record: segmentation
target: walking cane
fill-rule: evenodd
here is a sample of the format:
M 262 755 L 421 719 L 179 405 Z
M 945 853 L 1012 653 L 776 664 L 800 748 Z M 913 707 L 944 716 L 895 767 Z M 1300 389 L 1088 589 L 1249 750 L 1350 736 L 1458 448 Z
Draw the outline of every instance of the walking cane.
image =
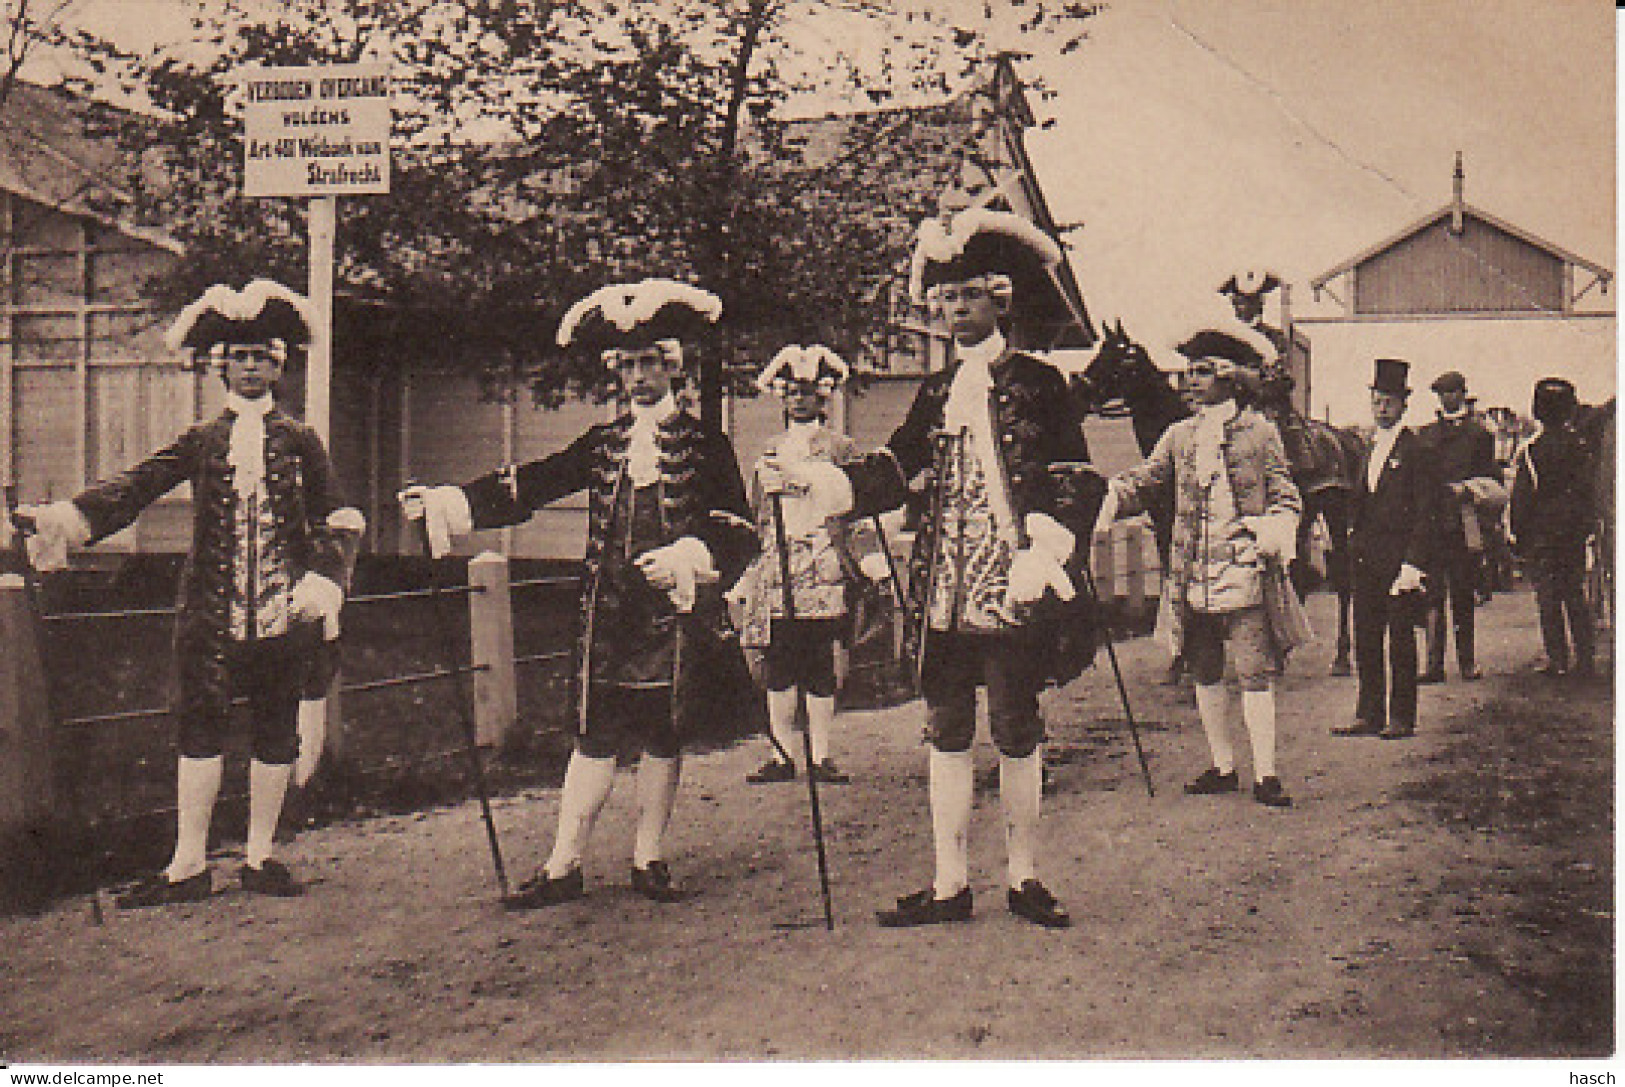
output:
M 478 747 L 477 733 L 471 710 L 472 694 L 468 689 L 466 677 L 458 666 L 456 643 L 449 620 L 445 612 L 443 578 L 433 552 L 425 515 L 417 521 L 421 544 L 431 563 L 431 599 L 445 667 L 455 683 L 459 719 L 463 729 L 471 776 L 478 796 L 500 895 L 505 900 L 510 892 Z
M 1154 797 L 1154 790 L 1147 762 L 1115 649 L 1110 630 L 1107 626 L 1104 630 L 1106 649 L 1140 766 L 1149 797 Z M 1104 612 L 1092 573 L 1092 537 L 1088 545 L 1090 551 L 1082 565 L 1086 588 L 1094 604 L 1097 614 Z
M 810 806 L 826 929 L 833 932 L 834 926 L 830 885 L 809 723 L 803 730 L 803 747 Z M 796 618 L 787 535 L 783 510 L 782 495 L 774 490 L 771 498 L 776 544 L 779 556 L 782 603 L 787 630 L 794 627 Z
M 56 714 L 54 690 L 46 661 L 45 631 L 40 599 L 39 577 L 27 547 L 26 536 L 34 534 L 36 527 L 33 521 L 17 513 L 17 484 L 11 483 L 5 485 L 3 494 L 6 512 L 14 530 L 12 542 L 15 554 L 15 563 L 23 579 L 25 601 L 39 654 L 42 672 L 46 720 L 56 732 L 58 719 Z M 101 901 L 101 892 L 98 884 L 91 891 L 92 920 L 96 926 L 105 926 L 105 917 Z

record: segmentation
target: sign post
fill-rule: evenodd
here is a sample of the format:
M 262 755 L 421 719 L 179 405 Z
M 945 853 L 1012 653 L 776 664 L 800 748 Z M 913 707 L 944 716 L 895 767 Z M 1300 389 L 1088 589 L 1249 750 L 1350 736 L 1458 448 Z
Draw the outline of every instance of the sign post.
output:
M 317 318 L 307 359 L 305 420 L 327 441 L 330 429 L 333 265 L 338 196 L 388 193 L 390 178 L 390 83 L 387 65 L 365 64 L 253 69 L 238 74 L 244 97 L 244 195 L 248 197 L 308 197 L 309 254 L 308 297 Z

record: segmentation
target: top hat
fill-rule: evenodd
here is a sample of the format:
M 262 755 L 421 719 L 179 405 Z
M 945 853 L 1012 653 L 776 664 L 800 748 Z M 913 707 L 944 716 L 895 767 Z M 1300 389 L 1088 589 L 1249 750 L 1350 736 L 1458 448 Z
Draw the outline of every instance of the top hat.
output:
M 1406 360 L 1387 358 L 1377 358 L 1374 363 L 1374 377 L 1370 388 L 1374 391 L 1401 396 L 1408 396 L 1410 389 L 1408 385 L 1408 372 L 1410 364 Z
M 166 334 L 166 344 L 173 350 L 189 352 L 195 366 L 217 348 L 232 344 L 265 344 L 285 359 L 287 347 L 304 347 L 311 341 L 314 318 L 306 299 L 274 281 L 259 278 L 238 291 L 224 284 L 216 284 L 182 310 Z
M 941 218 L 926 219 L 920 226 L 911 262 L 909 293 L 915 304 L 925 305 L 927 291 L 938 284 L 963 282 L 984 275 L 1000 275 L 1009 278 L 1015 297 L 1030 298 L 1049 280 L 1049 270 L 1060 263 L 1062 255 L 1058 242 L 1033 222 L 1012 213 L 972 206 L 953 215 L 945 225 Z
M 850 368 L 832 349 L 820 344 L 803 346 L 792 344 L 781 349 L 768 364 L 756 380 L 757 389 L 784 397 L 800 386 L 813 386 L 822 395 L 829 395 L 847 379 Z
M 1466 392 L 1467 384 L 1465 377 L 1459 371 L 1451 370 L 1440 374 L 1432 383 L 1430 387 L 1434 393 L 1457 392 Z
M 652 347 L 667 349 L 673 341 L 680 346 L 676 356 L 681 359 L 680 345 L 717 321 L 723 309 L 719 297 L 698 287 L 668 279 L 645 279 L 634 283 L 605 285 L 571 306 L 562 319 L 557 335 L 559 347 L 574 347 L 601 354 L 614 351 L 640 350 Z
M 1576 390 L 1572 383 L 1560 377 L 1548 377 L 1536 382 L 1533 393 L 1531 414 L 1542 423 L 1561 423 L 1570 417 L 1578 405 Z

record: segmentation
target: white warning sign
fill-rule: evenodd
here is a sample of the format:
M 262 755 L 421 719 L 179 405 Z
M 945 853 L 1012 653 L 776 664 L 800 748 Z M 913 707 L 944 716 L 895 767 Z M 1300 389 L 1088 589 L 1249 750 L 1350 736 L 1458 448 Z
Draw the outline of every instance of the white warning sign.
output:
M 379 194 L 389 192 L 391 107 L 389 69 L 382 64 L 253 69 L 238 74 L 244 105 L 244 195 L 251 197 Z

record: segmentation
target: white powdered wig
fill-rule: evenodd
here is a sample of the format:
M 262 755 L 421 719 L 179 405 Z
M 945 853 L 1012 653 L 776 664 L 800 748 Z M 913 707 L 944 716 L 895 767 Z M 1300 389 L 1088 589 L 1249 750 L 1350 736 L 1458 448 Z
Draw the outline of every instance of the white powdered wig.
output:
M 916 304 L 925 305 L 924 273 L 928 263 L 946 263 L 961 255 L 972 238 L 982 233 L 996 233 L 1012 238 L 1032 251 L 1046 268 L 1052 268 L 1061 262 L 1062 252 L 1058 242 L 1033 222 L 1012 213 L 974 207 L 956 213 L 945 228 L 940 218 L 931 218 L 921 222 L 911 263 L 909 287 L 910 296 Z
M 571 306 L 561 322 L 556 341 L 561 348 L 569 346 L 581 321 L 596 309 L 606 322 L 626 333 L 652 318 L 668 303 L 677 303 L 686 306 L 712 324 L 718 320 L 722 311 L 722 301 L 709 291 L 674 280 L 650 278 L 631 284 L 611 284 L 600 288 Z
M 776 354 L 756 380 L 758 390 L 783 395 L 790 381 L 817 383 L 826 396 L 846 380 L 850 372 L 849 366 L 832 349 L 820 344 L 803 346 L 792 344 L 785 346 Z

